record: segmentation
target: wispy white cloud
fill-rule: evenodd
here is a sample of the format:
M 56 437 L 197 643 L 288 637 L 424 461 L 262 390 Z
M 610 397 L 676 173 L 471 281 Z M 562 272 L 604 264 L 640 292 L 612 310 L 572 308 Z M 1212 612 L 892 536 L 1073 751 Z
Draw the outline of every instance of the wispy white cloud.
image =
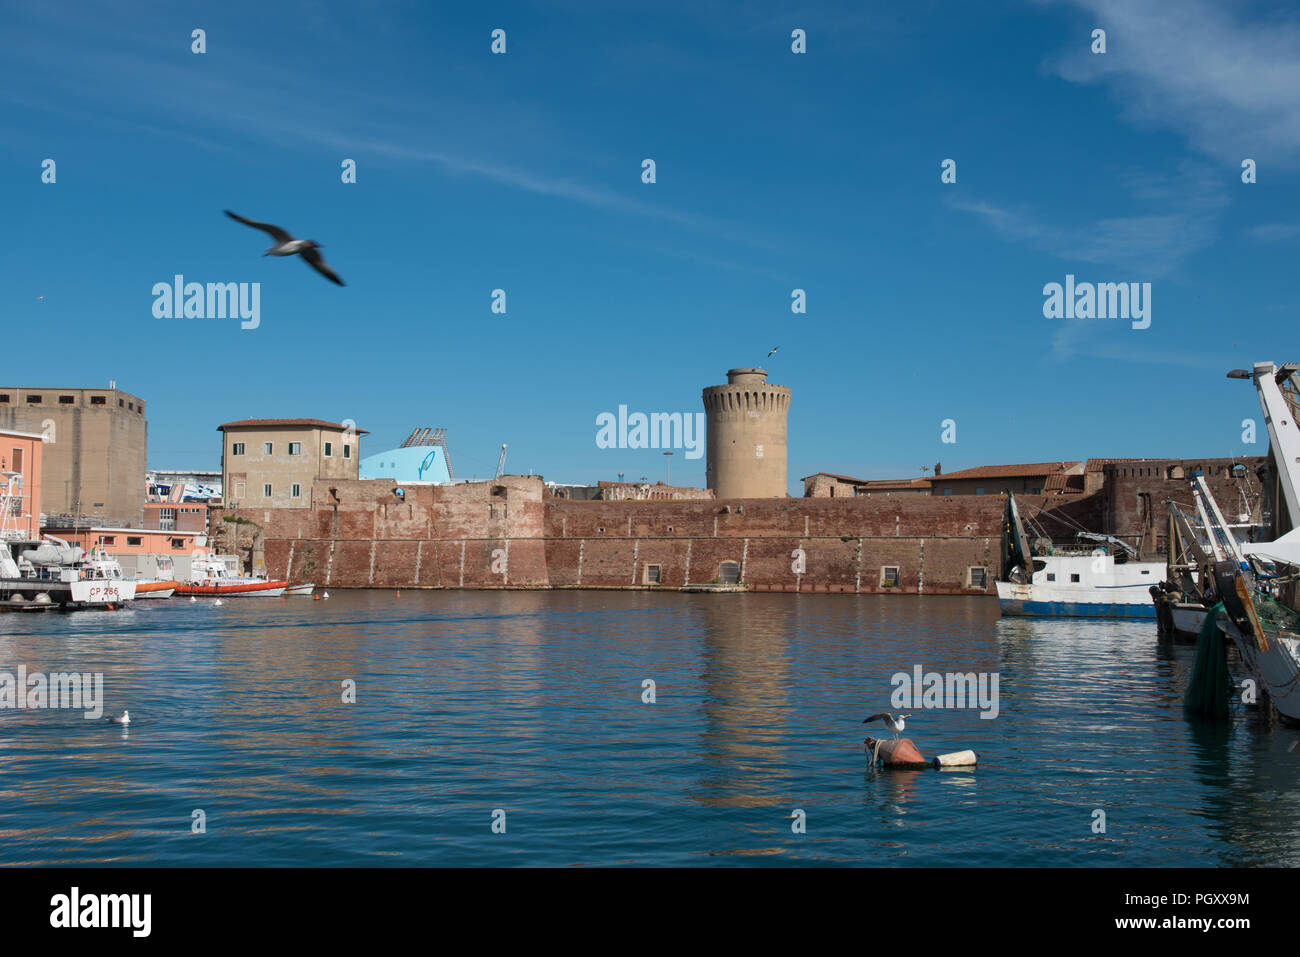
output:
M 1257 225 L 1248 231 L 1250 238 L 1258 242 L 1267 243 L 1285 242 L 1300 237 L 1300 223 L 1294 222 L 1274 222 Z
M 1283 15 L 1279 6 L 1271 8 L 1193 0 L 1172 3 L 1153 0 L 1069 0 L 1107 31 L 1107 53 L 1093 55 L 1085 42 L 1050 67 L 1070 82 L 1108 85 L 1120 101 L 1128 119 L 1147 127 L 1178 131 L 1196 151 L 1235 166 L 1247 156 L 1261 163 L 1292 167 L 1300 164 L 1300 23 L 1294 7 Z M 1256 16 L 1248 21 L 1241 16 L 1248 10 Z
M 1024 243 L 1062 259 L 1067 264 L 1084 263 L 1110 266 L 1127 271 L 1132 279 L 1148 280 L 1173 274 L 1185 258 L 1212 245 L 1217 239 L 1219 222 L 1227 201 L 1224 185 L 1202 166 L 1184 163 L 1171 175 L 1161 180 L 1144 173 L 1131 173 L 1126 177 L 1128 202 L 1139 210 L 1131 215 L 1103 216 L 1064 225 L 1049 222 L 1034 212 L 1006 205 L 997 205 L 981 199 L 949 201 L 954 208 L 976 215 L 1007 239 Z

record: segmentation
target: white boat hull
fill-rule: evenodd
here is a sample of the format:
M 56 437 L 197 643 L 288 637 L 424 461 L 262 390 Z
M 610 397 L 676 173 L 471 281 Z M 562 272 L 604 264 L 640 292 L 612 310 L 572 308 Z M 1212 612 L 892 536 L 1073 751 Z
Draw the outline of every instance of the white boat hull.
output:
M 1156 618 L 1149 588 L 1164 577 L 1165 563 L 1131 561 L 1117 564 L 1111 555 L 1087 555 L 1082 556 L 1047 556 L 1033 558 L 1036 568 L 1029 583 L 996 582 L 1001 612 L 1006 616 L 1057 617 Z
M 1203 625 L 1209 614 L 1209 609 L 1200 604 L 1172 604 L 1170 608 L 1174 629 L 1179 634 L 1194 638 L 1198 636 Z

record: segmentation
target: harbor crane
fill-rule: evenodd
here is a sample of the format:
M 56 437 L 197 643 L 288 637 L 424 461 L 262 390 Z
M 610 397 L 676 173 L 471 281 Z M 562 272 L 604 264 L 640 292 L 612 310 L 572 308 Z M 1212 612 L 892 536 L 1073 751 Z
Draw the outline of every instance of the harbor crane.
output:
M 505 463 L 507 454 L 507 444 L 503 443 L 501 447 L 501 451 L 493 480 L 499 479 L 503 473 Z

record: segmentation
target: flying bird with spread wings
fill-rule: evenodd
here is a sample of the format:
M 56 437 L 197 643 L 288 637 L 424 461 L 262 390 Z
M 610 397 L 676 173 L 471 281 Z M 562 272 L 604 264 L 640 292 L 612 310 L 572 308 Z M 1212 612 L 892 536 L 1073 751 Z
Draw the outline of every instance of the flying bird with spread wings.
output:
M 283 229 L 274 225 L 253 221 L 238 215 L 229 210 L 225 210 L 226 215 L 238 222 L 266 232 L 275 240 L 275 244 L 262 255 L 287 256 L 298 254 L 314 269 L 326 278 L 341 286 L 346 285 L 328 265 L 317 250 L 324 247 L 313 240 L 297 240 Z

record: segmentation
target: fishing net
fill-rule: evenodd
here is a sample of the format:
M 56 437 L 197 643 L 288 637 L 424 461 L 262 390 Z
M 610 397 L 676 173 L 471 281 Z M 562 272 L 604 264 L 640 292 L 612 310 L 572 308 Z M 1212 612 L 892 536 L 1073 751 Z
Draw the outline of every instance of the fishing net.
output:
M 1224 607 L 1221 602 L 1210 609 L 1197 637 L 1196 656 L 1192 676 L 1184 698 L 1184 710 L 1190 714 L 1213 719 L 1225 719 L 1229 713 L 1229 695 L 1231 680 L 1228 672 L 1226 636 L 1217 626 L 1217 615 Z

